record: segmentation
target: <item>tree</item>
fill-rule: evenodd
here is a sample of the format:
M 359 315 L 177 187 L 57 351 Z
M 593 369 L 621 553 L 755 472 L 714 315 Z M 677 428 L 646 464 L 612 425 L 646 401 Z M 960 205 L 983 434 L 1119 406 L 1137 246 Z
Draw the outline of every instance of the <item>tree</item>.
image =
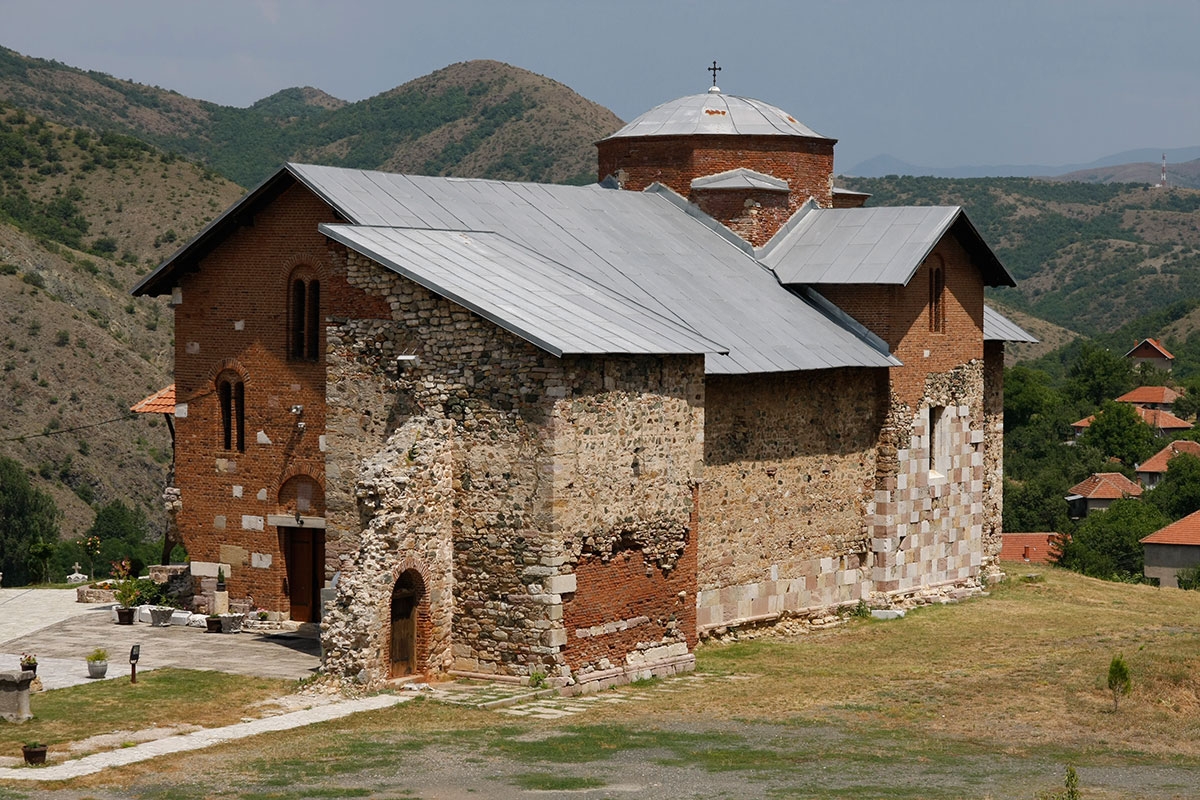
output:
M 1113 696 L 1114 707 L 1112 711 L 1117 712 L 1120 696 L 1129 694 L 1131 690 L 1131 676 L 1129 668 L 1122 656 L 1118 654 L 1110 663 L 1107 679 L 1107 685 Z
M 1173 520 L 1178 520 L 1200 509 L 1200 459 L 1189 453 L 1178 453 L 1168 461 L 1168 469 L 1156 487 L 1144 494 L 1143 499 L 1152 504 Z
M 1154 506 L 1136 499 L 1118 499 L 1107 510 L 1091 512 L 1078 526 L 1076 530 L 1064 544 L 1059 560 L 1060 565 L 1083 574 L 1108 580 L 1139 582 L 1144 579 L 1144 552 L 1140 540 L 1168 524 L 1171 520 Z
M 0 569 L 8 585 L 25 585 L 29 581 L 30 570 L 31 546 L 36 542 L 57 542 L 60 513 L 52 497 L 32 486 L 22 466 L 12 459 L 0 457 Z
M 1104 403 L 1090 425 L 1079 438 L 1079 444 L 1096 447 L 1105 457 L 1118 459 L 1127 467 L 1132 467 L 1153 453 L 1155 446 L 1155 436 L 1153 430 L 1145 423 L 1132 405 L 1109 400 Z
M 98 537 L 101 542 L 99 565 L 127 558 L 131 559 L 138 574 L 144 565 L 153 562 L 155 557 L 154 546 L 148 542 L 149 526 L 145 512 L 138 506 L 127 506 L 123 501 L 115 500 L 99 509 L 92 525 L 84 537 Z
M 1081 346 L 1079 354 L 1068 370 L 1068 392 L 1077 399 L 1087 401 L 1094 407 L 1120 396 L 1134 387 L 1134 374 L 1128 360 L 1091 342 L 1086 342 Z

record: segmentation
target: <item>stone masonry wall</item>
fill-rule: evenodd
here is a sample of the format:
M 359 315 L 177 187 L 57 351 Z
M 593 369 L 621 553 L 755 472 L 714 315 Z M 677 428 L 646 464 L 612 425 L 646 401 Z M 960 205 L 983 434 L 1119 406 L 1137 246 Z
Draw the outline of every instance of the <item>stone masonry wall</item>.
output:
M 880 469 L 877 477 L 871 543 L 874 591 L 884 596 L 907 595 L 941 585 L 972 586 L 980 574 L 983 551 L 983 362 L 974 361 L 952 370 L 928 375 L 921 405 L 914 410 L 894 396 L 881 446 Z
M 403 569 L 418 569 L 427 588 L 430 604 L 426 671 L 518 676 L 541 672 L 564 684 L 573 675 L 654 647 L 689 646 L 685 631 L 695 620 L 679 614 L 675 595 L 653 607 L 638 606 L 641 588 L 624 597 L 595 590 L 625 583 L 612 554 L 629 548 L 668 580 L 688 574 L 686 555 L 691 543 L 692 488 L 698 455 L 695 432 L 702 424 L 702 358 L 557 358 L 352 252 L 338 251 L 352 284 L 387 300 L 392 320 L 333 320 L 329 332 L 330 371 L 328 528 L 330 542 L 340 542 L 342 576 L 334 609 L 326 619 L 327 667 L 335 674 L 373 684 L 385 678 L 389 661 L 386 623 L 392 586 Z M 577 609 L 601 627 L 638 613 L 655 619 L 632 636 L 601 634 L 596 640 L 622 643 L 603 657 L 571 644 L 565 618 Z M 595 554 L 604 566 L 575 574 L 576 565 Z M 396 362 L 400 354 L 417 354 L 420 362 Z
M 998 567 L 1003 531 L 1003 447 L 1004 419 L 1003 414 L 1004 342 L 984 342 L 984 395 L 983 402 L 984 424 L 984 503 L 983 526 L 984 572 L 994 578 L 1000 577 Z
M 887 382 L 887 370 L 847 369 L 755 376 L 709 376 L 706 392 L 705 469 L 701 501 L 698 627 L 703 631 L 853 602 L 870 594 L 869 522 L 873 510 L 876 450 L 884 417 Z

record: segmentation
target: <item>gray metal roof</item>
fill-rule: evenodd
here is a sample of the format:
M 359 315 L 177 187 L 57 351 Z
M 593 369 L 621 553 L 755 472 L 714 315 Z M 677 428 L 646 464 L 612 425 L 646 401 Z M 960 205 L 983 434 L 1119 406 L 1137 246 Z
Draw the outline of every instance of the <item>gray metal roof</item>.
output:
M 796 136 L 821 139 L 827 139 L 775 106 L 754 99 L 722 94 L 715 88 L 706 93 L 681 97 L 657 106 L 638 117 L 607 138 L 694 135 L 751 135 Z
M 724 348 L 675 321 L 640 306 L 598 284 L 496 233 L 326 224 L 318 229 L 333 239 L 474 312 L 555 355 L 572 354 L 696 354 L 725 352 Z
M 848 367 L 884 367 L 900 363 L 859 331 L 781 286 L 775 276 L 746 253 L 659 194 L 627 192 L 593 186 L 579 187 L 401 175 L 370 171 L 292 164 L 286 168 L 354 225 L 451 231 L 489 231 L 498 233 L 542 262 L 536 269 L 548 269 L 551 263 L 728 349 L 728 354 L 708 352 L 705 369 L 711 373 L 749 373 Z M 544 291 L 565 291 L 562 285 L 547 278 Z M 534 297 L 509 297 L 530 305 Z M 627 320 L 610 319 L 615 327 L 629 324 Z M 699 345 L 692 339 L 687 352 L 694 352 Z
M 1007 318 L 991 307 L 985 304 L 984 311 L 983 332 L 985 341 L 1023 342 L 1038 343 L 1038 339 Z
M 690 185 L 692 190 L 737 189 L 752 189 L 770 191 L 789 191 L 790 187 L 787 181 L 746 168 L 739 167 L 734 169 L 693 179 Z
M 1016 285 L 957 205 L 926 207 L 883 207 L 840 209 L 806 209 L 759 252 L 760 261 L 774 270 L 783 284 L 868 284 L 905 285 L 938 242 L 952 229 L 980 264 L 986 285 Z

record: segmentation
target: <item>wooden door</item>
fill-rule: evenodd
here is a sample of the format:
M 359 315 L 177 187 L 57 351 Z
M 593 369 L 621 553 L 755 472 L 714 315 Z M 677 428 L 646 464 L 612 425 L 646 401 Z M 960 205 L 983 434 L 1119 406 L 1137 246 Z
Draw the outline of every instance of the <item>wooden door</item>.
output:
M 413 674 L 415 670 L 415 638 L 416 592 L 412 589 L 398 583 L 394 589 L 391 602 L 390 657 L 392 678 Z
M 296 527 L 281 529 L 284 539 L 283 551 L 285 556 L 287 579 L 287 592 L 290 603 L 290 615 L 292 620 L 304 622 L 318 621 L 320 589 L 323 583 L 324 541 L 323 530 Z

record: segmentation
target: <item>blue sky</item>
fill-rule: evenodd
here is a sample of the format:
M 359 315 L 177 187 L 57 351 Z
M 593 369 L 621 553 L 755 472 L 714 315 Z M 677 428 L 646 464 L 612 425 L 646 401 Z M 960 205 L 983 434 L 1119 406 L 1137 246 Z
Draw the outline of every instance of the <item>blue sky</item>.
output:
M 1200 4 L 1191 0 L 1003 0 L 867 0 L 856 2 L 789 0 L 665 2 L 625 0 L 467 0 L 409 1 L 211 0 L 202 3 L 156 0 L 0 0 L 0 44 L 25 53 L 240 107 L 288 86 L 313 85 L 346 100 L 360 100 L 457 61 L 481 58 L 501 60 L 556 79 L 628 120 L 662 101 L 706 90 L 711 60 L 719 60 L 721 89 L 778 105 L 823 135 L 837 138 L 836 167 L 841 171 L 882 153 L 922 166 L 1016 163 L 1056 164 L 1088 161 L 1126 149 L 1200 146 Z

